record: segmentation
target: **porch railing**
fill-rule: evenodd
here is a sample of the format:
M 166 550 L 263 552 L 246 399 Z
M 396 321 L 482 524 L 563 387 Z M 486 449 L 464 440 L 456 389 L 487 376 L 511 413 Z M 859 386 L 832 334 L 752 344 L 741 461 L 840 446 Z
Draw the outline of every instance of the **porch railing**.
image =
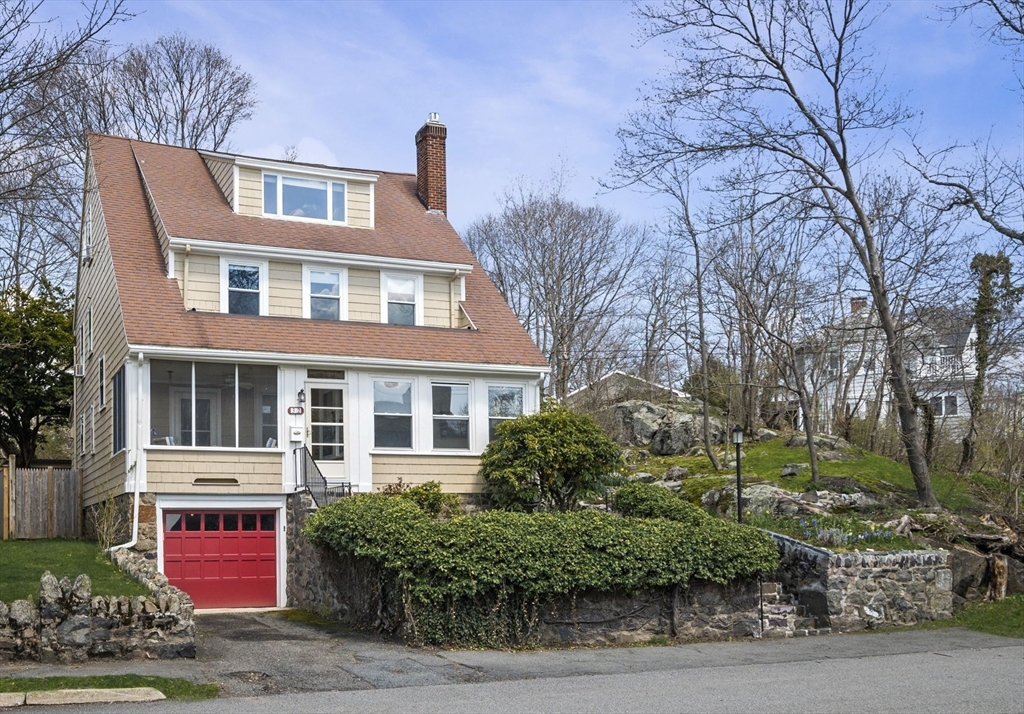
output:
M 299 456 L 299 490 L 308 490 L 317 506 L 322 507 L 352 494 L 351 482 L 330 485 L 320 470 L 307 447 L 304 445 L 295 449 L 295 453 Z

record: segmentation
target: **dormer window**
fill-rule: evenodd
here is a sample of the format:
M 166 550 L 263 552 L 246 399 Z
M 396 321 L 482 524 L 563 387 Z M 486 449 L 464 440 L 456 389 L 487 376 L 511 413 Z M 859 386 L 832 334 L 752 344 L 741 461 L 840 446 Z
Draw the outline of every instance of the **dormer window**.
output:
M 321 180 L 268 173 L 263 174 L 264 215 L 296 219 L 301 219 L 344 223 L 346 219 L 346 186 L 345 182 Z
M 381 273 L 382 303 L 383 308 L 381 314 L 382 322 L 389 324 L 408 325 L 423 325 L 423 281 L 421 275 L 398 273 Z

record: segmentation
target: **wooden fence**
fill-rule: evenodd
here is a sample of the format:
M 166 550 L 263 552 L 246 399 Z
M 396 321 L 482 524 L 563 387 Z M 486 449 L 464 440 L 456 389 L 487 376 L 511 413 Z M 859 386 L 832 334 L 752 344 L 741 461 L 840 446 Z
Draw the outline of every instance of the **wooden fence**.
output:
M 82 527 L 81 478 L 78 471 L 74 469 L 47 467 L 43 468 L 15 468 L 14 459 L 4 466 L 0 497 L 3 539 L 76 538 L 81 537 Z

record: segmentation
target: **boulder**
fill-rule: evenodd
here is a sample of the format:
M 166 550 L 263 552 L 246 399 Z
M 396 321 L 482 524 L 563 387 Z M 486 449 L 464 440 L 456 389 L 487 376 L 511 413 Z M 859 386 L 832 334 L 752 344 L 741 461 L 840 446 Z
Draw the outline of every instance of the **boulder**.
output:
M 756 435 L 759 442 L 767 442 L 778 438 L 779 436 L 778 432 L 765 428 L 757 429 Z
M 673 466 L 666 471 L 662 478 L 662 480 L 669 482 L 682 480 L 690 477 L 690 471 L 686 468 L 677 466 Z
M 780 471 L 780 476 L 782 477 L 797 476 L 805 470 L 810 468 L 810 464 L 806 463 L 791 463 L 783 465 Z
M 664 480 L 660 481 L 656 481 L 651 485 L 662 487 L 672 491 L 677 492 L 681 490 L 682 484 L 678 481 L 667 481 Z
M 660 425 L 661 420 L 670 412 L 667 408 L 648 402 L 636 400 L 632 400 L 616 404 L 612 409 L 610 437 L 619 444 L 629 446 L 642 446 L 651 442 Z
M 703 417 L 699 414 L 682 413 L 671 411 L 662 418 L 658 429 L 652 438 L 650 450 L 653 455 L 674 455 L 683 454 L 702 447 L 704 436 Z M 725 444 L 726 430 L 722 422 L 716 418 L 710 418 L 709 423 L 710 439 L 713 444 Z
M 635 475 L 635 479 L 643 483 L 652 483 L 656 481 L 656 477 L 652 474 L 647 472 L 637 472 Z
M 853 447 L 848 441 L 836 436 L 823 435 L 819 434 L 814 437 L 815 445 L 823 449 L 833 450 L 848 449 Z M 798 433 L 793 435 L 786 441 L 785 446 L 804 448 L 807 446 L 807 438 L 805 434 Z

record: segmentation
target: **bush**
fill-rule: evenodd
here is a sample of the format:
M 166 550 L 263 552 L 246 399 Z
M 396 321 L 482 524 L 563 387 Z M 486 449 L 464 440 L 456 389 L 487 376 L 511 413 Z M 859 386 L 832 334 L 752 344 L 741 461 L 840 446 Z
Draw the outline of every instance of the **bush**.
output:
M 461 502 L 456 494 L 443 492 L 440 482 L 430 481 L 421 485 L 408 488 L 401 497 L 411 500 L 426 513 L 433 517 L 449 518 L 457 515 L 461 515 L 462 511 Z
M 777 550 L 769 537 L 758 531 L 709 518 L 700 524 L 672 520 L 629 518 L 594 512 L 528 514 L 496 511 L 444 521 L 432 519 L 410 500 L 363 493 L 322 508 L 309 518 L 304 533 L 314 543 L 332 548 L 341 555 L 370 559 L 384 574 L 389 592 L 400 594 L 407 639 L 425 644 L 503 646 L 528 643 L 540 608 L 551 598 L 589 591 L 633 593 L 640 590 L 684 585 L 692 579 L 726 583 L 774 570 L 777 564 Z
M 620 466 L 621 450 L 604 433 L 591 418 L 556 405 L 536 414 L 517 418 L 499 425 L 495 436 L 482 455 L 480 474 L 486 483 L 485 492 L 498 508 L 514 511 L 533 510 L 538 507 L 565 512 L 577 509 L 580 499 L 602 495 L 604 491 L 604 480 Z
M 650 484 L 634 481 L 618 489 L 615 493 L 613 503 L 615 510 L 625 516 L 648 518 L 662 518 L 695 525 L 703 524 L 715 519 L 702 509 L 672 493 L 668 489 Z

